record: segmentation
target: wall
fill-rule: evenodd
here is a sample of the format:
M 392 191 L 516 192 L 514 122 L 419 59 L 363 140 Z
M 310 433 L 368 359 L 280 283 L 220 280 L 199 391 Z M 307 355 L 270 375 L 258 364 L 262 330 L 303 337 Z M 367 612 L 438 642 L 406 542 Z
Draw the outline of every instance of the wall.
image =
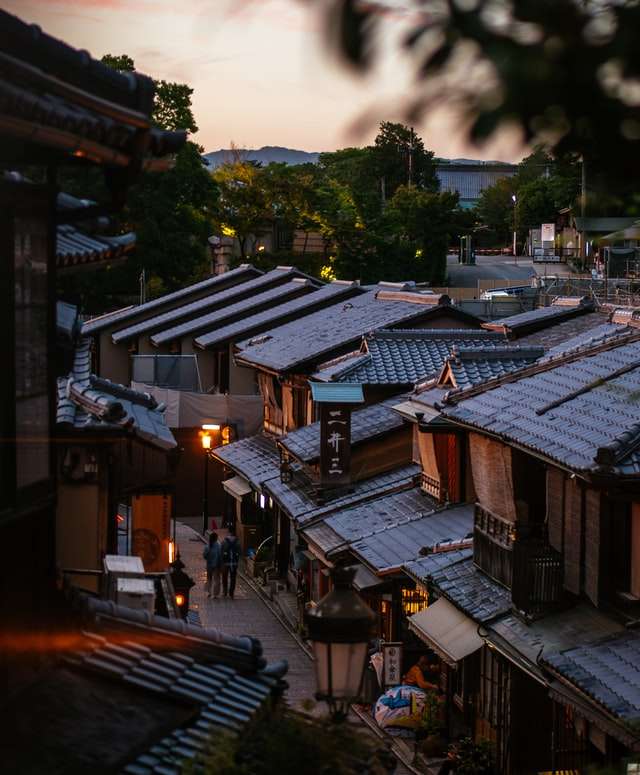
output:
M 61 479 L 59 484 L 56 529 L 56 563 L 59 568 L 71 568 L 100 570 L 102 566 L 101 556 L 106 550 L 107 498 L 105 489 L 101 494 L 99 483 L 66 483 Z M 73 576 L 73 583 L 97 593 L 97 580 L 91 577 Z
M 96 365 L 96 371 L 99 376 L 120 384 L 128 385 L 130 377 L 128 343 L 123 343 L 119 345 L 114 345 L 111 338 L 112 329 L 106 329 L 99 334 L 98 355 L 98 361 Z
M 233 357 L 233 344 L 229 344 L 229 392 L 238 395 L 258 395 L 258 389 L 257 378 L 255 369 L 238 366 L 235 363 Z

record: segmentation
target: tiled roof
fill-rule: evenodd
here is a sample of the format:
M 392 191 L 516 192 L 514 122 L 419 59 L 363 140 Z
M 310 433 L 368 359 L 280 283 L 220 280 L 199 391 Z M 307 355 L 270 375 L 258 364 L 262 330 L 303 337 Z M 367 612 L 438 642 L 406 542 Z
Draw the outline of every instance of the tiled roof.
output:
M 631 467 L 623 472 L 640 475 L 640 466 L 635 465 L 640 441 L 640 334 L 635 333 L 622 340 L 618 340 L 527 367 L 521 374 L 507 375 L 496 388 L 489 383 L 484 390 L 471 388 L 466 399 L 464 391 L 453 399 L 456 403 L 443 406 L 442 413 L 446 417 L 483 430 L 528 448 L 574 469 L 585 471 L 615 471 L 620 461 Z
M 503 331 L 512 337 L 516 337 L 555 325 L 560 322 L 594 311 L 594 303 L 586 298 L 579 299 L 571 299 L 571 303 L 563 298 L 557 299 L 548 307 L 542 307 L 483 324 L 486 329 L 497 331 Z
M 410 464 L 364 480 L 355 482 L 346 490 L 324 495 L 322 500 L 318 499 L 316 489 L 308 477 L 300 471 L 295 471 L 291 482 L 283 484 L 278 476 L 265 482 L 265 490 L 296 523 L 304 525 L 334 511 L 359 502 L 370 502 L 386 493 L 411 487 L 422 469 L 416 464 Z
M 81 153 L 94 162 L 105 162 L 120 170 L 135 161 L 144 170 L 145 155 L 157 156 L 177 152 L 186 142 L 186 131 L 164 131 L 151 126 L 151 117 L 155 89 L 152 79 L 136 72 L 120 72 L 93 58 L 86 51 L 76 49 L 45 33 L 36 25 L 27 23 L 4 11 L 0 11 L 0 45 L 3 55 L 3 65 L 0 80 L 3 113 L 6 117 L 3 130 L 4 137 L 23 143 L 28 150 L 31 145 L 70 155 Z
M 473 507 L 469 505 L 451 507 L 424 515 L 424 506 L 420 511 L 420 504 L 425 502 L 416 487 L 415 496 L 415 511 L 412 517 L 403 511 L 404 517 L 399 516 L 398 524 L 383 528 L 369 536 L 353 543 L 350 547 L 351 552 L 377 572 L 387 572 L 400 567 L 407 562 L 418 557 L 424 547 L 432 547 L 443 542 L 460 540 L 471 536 L 473 528 Z M 370 505 L 375 508 L 375 503 Z
M 308 280 L 294 279 L 283 284 L 260 292 L 210 313 L 160 331 L 150 337 L 151 343 L 157 347 L 185 336 L 191 337 L 202 331 L 220 324 L 224 325 L 235 320 L 243 318 L 245 314 L 267 308 L 272 304 L 277 304 L 310 292 L 314 286 Z
M 475 567 L 472 557 L 456 561 L 452 556 L 451 563 L 438 569 L 434 569 L 431 576 L 433 586 L 446 598 L 473 619 L 479 622 L 486 622 L 511 610 L 511 595 L 509 591 L 495 582 Z
M 250 265 L 244 264 L 223 274 L 214 276 L 195 284 L 180 289 L 176 291 L 151 300 L 140 305 L 131 306 L 90 319 L 84 323 L 82 331 L 84 335 L 93 334 L 107 327 L 130 320 L 142 314 L 146 314 L 159 309 L 168 304 L 172 305 L 183 299 L 186 300 L 192 297 L 216 291 L 261 275 L 261 271 Z
M 361 353 L 354 357 L 343 361 L 342 368 L 337 368 L 337 364 L 330 364 L 326 373 L 322 368 L 314 375 L 317 379 L 368 384 L 413 384 L 438 374 L 445 360 L 456 347 L 490 347 L 506 343 L 503 334 L 481 330 L 465 329 L 427 329 L 423 330 L 381 330 L 365 337 Z
M 255 344 L 245 341 L 237 345 L 243 351 L 236 354 L 236 359 L 246 364 L 278 371 L 285 371 L 313 364 L 351 346 L 358 344 L 361 336 L 376 329 L 412 323 L 422 323 L 445 314 L 453 314 L 454 307 L 436 305 L 432 306 L 422 304 L 420 294 L 401 293 L 402 300 L 389 298 L 400 294 L 388 291 L 384 299 L 376 297 L 379 292 L 367 292 L 350 300 L 343 305 L 335 305 L 271 330 Z M 409 294 L 415 297 L 415 302 L 405 300 Z
M 518 336 L 518 344 L 525 346 L 542 346 L 546 349 L 559 348 L 572 340 L 578 341 L 579 337 L 589 338 L 592 332 L 598 332 L 601 326 L 607 323 L 608 316 L 600 312 L 589 312 L 589 313 L 555 323 L 551 326 L 525 335 Z
M 244 316 L 241 319 L 200 335 L 194 340 L 195 345 L 203 349 L 220 345 L 228 341 L 237 340 L 243 337 L 254 336 L 267 329 L 283 322 L 285 318 L 291 316 L 299 318 L 311 313 L 322 307 L 327 307 L 360 292 L 354 283 L 335 281 L 301 297 L 279 304 L 257 313 Z
M 352 446 L 381 436 L 399 428 L 404 424 L 401 416 L 393 410 L 394 406 L 402 400 L 401 396 L 396 396 L 381 402 L 353 411 L 351 415 L 351 440 Z M 311 463 L 318 459 L 320 454 L 320 422 L 316 422 L 291 432 L 279 439 L 279 443 L 294 457 L 304 463 Z
M 233 469 L 251 483 L 253 487 L 259 490 L 267 480 L 280 476 L 280 462 L 279 453 L 273 438 L 262 434 L 240 440 L 225 446 L 217 447 L 213 452 L 214 456 Z
M 89 235 L 68 224 L 57 225 L 56 250 L 56 262 L 59 269 L 119 259 L 135 247 L 136 235 L 132 233 L 117 236 Z
M 450 372 L 455 387 L 463 389 L 518 369 L 535 361 L 544 355 L 544 349 L 540 347 L 504 347 L 500 346 L 492 349 L 454 348 L 452 355 L 448 357 L 443 372 L 443 377 L 446 371 Z
M 288 268 L 277 268 L 267 273 L 220 290 L 213 289 L 214 293 L 157 315 L 114 332 L 111 339 L 116 343 L 138 336 L 158 332 L 159 343 L 166 340 L 162 335 L 175 332 L 175 336 L 169 336 L 168 341 L 199 330 L 211 320 L 213 324 L 237 313 L 242 313 L 251 308 L 253 304 L 268 303 L 278 299 L 278 293 L 291 293 L 293 289 L 302 290 L 305 284 L 287 282 L 297 276 L 296 272 Z
M 630 333 L 630 328 L 625 325 L 621 325 L 614 323 L 603 323 L 591 327 L 591 326 L 560 343 L 549 347 L 546 353 L 547 357 L 552 357 L 581 348 L 586 348 Z M 589 315 L 584 318 L 579 318 L 575 320 L 590 320 L 596 315 Z M 525 340 L 529 340 L 530 337 L 525 337 L 519 340 L 521 345 L 525 344 Z M 597 315 L 598 320 L 603 316 Z
M 58 396 L 56 421 L 59 429 L 71 428 L 75 431 L 132 433 L 143 441 L 165 450 L 176 448 L 176 442 L 155 399 L 149 395 L 92 375 L 90 371 L 90 340 L 84 339 L 76 347 L 73 370 L 67 378 L 58 378 L 57 387 Z
M 417 581 L 424 582 L 432 576 L 437 571 L 460 561 L 472 558 L 473 554 L 473 548 L 464 548 L 466 549 L 437 552 L 419 558 L 403 564 L 403 570 Z
M 266 670 L 259 641 L 249 638 L 232 638 L 219 632 L 177 623 L 177 627 L 169 620 L 126 609 L 109 602 L 90 601 L 90 609 L 97 618 L 99 624 L 90 627 L 82 650 L 67 656 L 67 663 L 77 670 L 90 672 L 120 683 L 136 691 L 181 704 L 190 704 L 196 711 L 189 723 L 167 733 L 146 752 L 124 767 L 123 772 L 138 775 L 149 773 L 182 773 L 186 761 L 193 760 L 203 752 L 217 733 L 239 734 L 260 712 L 264 712 L 278 689 L 279 679 L 286 671 L 286 662 Z M 122 629 L 130 635 L 130 641 L 122 638 Z
M 632 631 L 589 645 L 580 645 L 552 655 L 543 655 L 542 660 L 553 670 L 590 697 L 598 704 L 617 717 L 628 722 L 640 719 L 640 633 Z

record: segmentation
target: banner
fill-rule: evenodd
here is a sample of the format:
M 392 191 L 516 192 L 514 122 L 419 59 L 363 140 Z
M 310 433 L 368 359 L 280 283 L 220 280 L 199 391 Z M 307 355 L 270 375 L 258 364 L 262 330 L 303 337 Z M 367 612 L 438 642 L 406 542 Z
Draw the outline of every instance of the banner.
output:
M 146 572 L 160 572 L 168 570 L 169 562 L 170 524 L 172 509 L 172 495 L 142 494 L 133 497 L 131 513 L 132 528 L 131 535 L 131 554 L 142 559 Z

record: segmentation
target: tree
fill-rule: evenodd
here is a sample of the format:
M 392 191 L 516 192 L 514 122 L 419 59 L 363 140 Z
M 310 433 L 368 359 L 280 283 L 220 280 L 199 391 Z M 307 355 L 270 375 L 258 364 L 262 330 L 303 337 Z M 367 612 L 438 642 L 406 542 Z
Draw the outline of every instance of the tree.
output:
M 476 212 L 479 221 L 494 233 L 499 244 L 508 243 L 510 233 L 514 227 L 513 196 L 517 190 L 512 179 L 506 177 L 500 179 L 493 185 L 483 190 L 476 206 Z
M 582 3 L 575 0 L 476 0 L 472 2 L 416 3 L 411 16 L 388 13 L 388 4 L 380 0 L 363 3 L 358 0 L 337 0 L 329 5 L 335 45 L 347 62 L 361 71 L 372 67 L 387 26 L 411 19 L 409 31 L 405 29 L 403 51 L 414 59 L 417 86 L 406 102 L 407 119 L 415 121 L 434 105 L 444 102 L 455 107 L 471 140 L 485 140 L 503 126 L 517 124 L 527 142 L 537 142 L 544 137 L 555 157 L 570 154 L 587 159 L 588 168 L 601 171 L 611 181 L 624 181 L 640 173 L 640 102 L 637 97 L 637 85 L 640 74 L 636 31 L 640 28 L 640 3 L 615 0 Z
M 388 262 L 388 268 L 396 272 L 396 277 L 387 279 L 412 279 L 429 282 L 434 285 L 443 283 L 446 275 L 446 259 L 448 246 L 457 230 L 456 215 L 458 204 L 458 194 L 449 192 L 437 193 L 420 190 L 413 186 L 399 186 L 389 204 L 385 216 L 393 248 L 393 262 Z
M 202 162 L 198 144 L 188 141 L 176 155 L 173 167 L 164 173 L 145 173 L 129 191 L 125 208 L 113 221 L 119 232 L 135 231 L 136 235 L 136 248 L 121 266 L 98 269 L 89 275 L 71 275 L 60 278 L 61 291 L 64 297 L 81 305 L 85 311 L 97 313 L 134 299 L 137 295 L 141 270 L 145 271 L 150 290 L 156 295 L 173 290 L 204 277 L 208 270 L 207 238 L 211 234 L 213 215 L 218 195 L 216 184 Z M 156 81 L 156 93 L 152 118 L 156 126 L 165 130 L 195 132 L 197 128 L 191 107 L 192 89 L 186 85 Z M 70 193 L 99 200 L 103 198 L 102 181 L 90 170 L 86 173 L 73 172 L 60 182 Z M 102 61 L 115 69 L 133 72 L 136 63 L 128 56 L 107 54 Z
M 421 189 L 435 191 L 439 190 L 439 182 L 435 172 L 434 153 L 425 149 L 423 140 L 411 128 L 399 123 L 381 122 L 373 150 L 373 157 L 377 172 L 384 184 L 385 196 L 391 198 L 400 185 L 414 185 Z

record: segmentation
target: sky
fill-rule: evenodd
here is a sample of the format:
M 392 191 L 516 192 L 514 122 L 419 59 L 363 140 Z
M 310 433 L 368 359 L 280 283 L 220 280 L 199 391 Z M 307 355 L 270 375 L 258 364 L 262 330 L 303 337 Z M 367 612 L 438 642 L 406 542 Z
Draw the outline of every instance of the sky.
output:
M 3 0 L 4 9 L 42 27 L 48 33 L 99 58 L 106 53 L 131 55 L 138 70 L 155 78 L 188 83 L 194 89 L 193 106 L 199 131 L 194 138 L 208 151 L 229 147 L 231 142 L 242 149 L 276 145 L 311 151 L 324 151 L 372 142 L 379 120 L 401 120 L 400 102 L 411 86 L 411 68 L 393 50 L 393 31 L 382 39 L 383 56 L 374 71 L 365 77 L 354 75 L 329 53 L 322 16 L 316 4 L 299 0 Z M 515 134 L 506 133 L 486 147 L 468 146 L 454 116 L 440 108 L 415 127 L 429 149 L 442 157 L 466 157 L 515 161 L 525 155 Z

